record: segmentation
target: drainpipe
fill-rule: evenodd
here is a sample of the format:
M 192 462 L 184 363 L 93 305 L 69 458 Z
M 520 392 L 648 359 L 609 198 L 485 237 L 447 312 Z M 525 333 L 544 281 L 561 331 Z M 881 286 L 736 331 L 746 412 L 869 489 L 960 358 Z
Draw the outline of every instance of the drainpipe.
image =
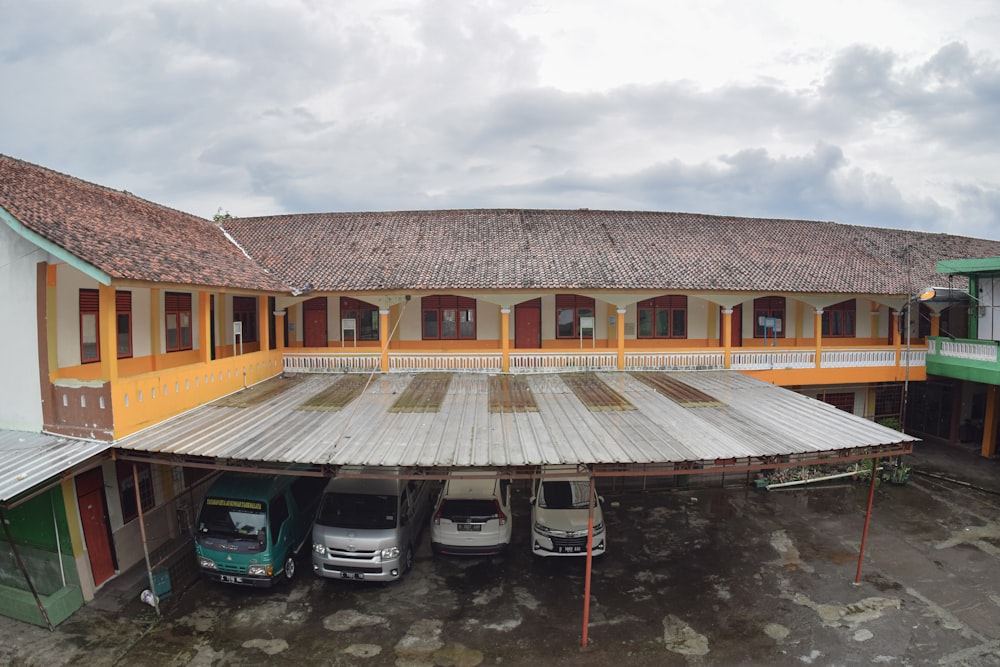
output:
M 133 463 L 133 477 L 134 491 L 137 509 L 144 554 L 148 578 L 153 605 L 159 617 L 161 614 L 158 598 L 155 593 L 155 586 L 150 559 L 141 498 L 137 468 L 136 464 Z
M 49 630 L 54 632 L 54 627 L 51 622 L 46 610 L 23 562 L 17 549 L 9 528 L 7 520 L 2 510 L 0 510 L 0 521 L 3 525 L 5 534 L 10 546 L 16 562 L 23 575 L 28 586 L 36 602 L 36 604 Z

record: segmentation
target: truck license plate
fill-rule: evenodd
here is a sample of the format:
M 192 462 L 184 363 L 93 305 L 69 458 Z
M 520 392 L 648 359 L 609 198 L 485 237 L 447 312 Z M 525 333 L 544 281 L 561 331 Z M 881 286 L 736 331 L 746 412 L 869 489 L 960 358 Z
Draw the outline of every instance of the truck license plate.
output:
M 235 583 L 239 584 L 243 583 L 243 578 L 238 576 L 228 575 L 220 575 L 220 580 L 225 583 Z

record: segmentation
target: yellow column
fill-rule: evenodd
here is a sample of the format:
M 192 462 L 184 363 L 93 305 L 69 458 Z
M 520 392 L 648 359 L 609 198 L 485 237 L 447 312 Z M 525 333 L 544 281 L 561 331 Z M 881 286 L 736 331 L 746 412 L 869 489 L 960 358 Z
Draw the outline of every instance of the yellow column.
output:
M 625 317 L 626 309 L 619 307 L 616 311 L 617 316 L 616 321 L 617 363 L 618 370 L 625 370 Z
M 101 379 L 106 382 L 116 382 L 118 378 L 117 343 L 117 319 L 115 290 L 114 286 L 99 285 L 99 330 L 101 365 Z
M 159 288 L 150 288 L 150 322 L 151 370 L 156 370 L 158 366 L 157 361 L 161 352 L 161 312 L 162 312 L 160 296 L 161 292 Z
M 940 313 L 931 312 L 930 321 L 930 336 L 940 336 Z
M 733 308 L 723 308 L 722 313 L 722 330 L 721 334 L 724 350 L 724 368 L 728 369 L 731 367 L 732 345 L 732 322 Z
M 269 299 L 265 296 L 258 296 L 258 336 L 260 351 L 267 351 L 270 346 L 270 334 L 269 327 L 270 315 L 268 307 Z
M 500 310 L 500 332 L 502 356 L 502 366 L 501 371 L 508 374 L 510 366 L 510 358 L 509 323 L 510 307 L 502 307 Z
M 903 355 L 902 342 L 902 338 L 899 325 L 900 325 L 900 317 L 901 315 L 899 311 L 892 311 L 892 315 L 890 325 L 892 328 L 893 343 L 895 350 L 896 365 L 898 369 L 903 366 L 902 353 Z
M 814 325 L 815 347 L 815 366 L 817 369 L 821 368 L 822 356 L 822 320 L 823 310 L 817 308 L 814 313 Z
M 58 270 L 56 265 L 46 264 L 46 325 L 48 371 L 51 373 L 58 369 L 58 307 L 57 292 Z
M 210 294 L 206 291 L 199 291 L 198 296 L 199 360 L 202 364 L 207 364 L 211 359 L 211 321 Z
M 1000 417 L 1000 391 L 998 391 L 998 385 L 990 385 L 987 387 L 986 404 L 986 409 L 984 421 L 984 428 L 981 455 L 984 457 L 993 457 L 996 452 L 996 436 L 998 421 Z
M 276 349 L 279 351 L 283 351 L 285 347 L 284 343 L 285 319 L 287 311 L 283 310 L 281 311 L 276 311 L 275 316 L 276 342 Z
M 381 351 L 381 371 L 386 374 L 389 370 L 389 319 L 390 309 L 379 309 L 379 331 Z
M 872 339 L 876 340 L 880 338 L 879 333 L 880 305 L 872 301 L 870 313 L 870 326 L 871 330 L 870 335 Z

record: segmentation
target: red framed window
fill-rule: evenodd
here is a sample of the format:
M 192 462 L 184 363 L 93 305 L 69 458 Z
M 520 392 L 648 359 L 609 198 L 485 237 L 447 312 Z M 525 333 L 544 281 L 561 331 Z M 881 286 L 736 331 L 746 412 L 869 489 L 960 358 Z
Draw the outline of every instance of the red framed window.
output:
M 128 291 L 116 291 L 116 336 L 117 354 L 118 358 L 131 358 L 133 355 L 132 332 L 132 293 Z
M 786 307 L 785 297 L 762 297 L 754 300 L 754 338 L 764 338 L 765 336 L 785 338 L 785 328 L 784 324 Z M 769 321 L 774 323 L 773 329 L 768 326 Z
M 99 291 L 95 289 L 80 289 L 79 294 L 80 340 L 81 364 L 100 362 L 99 317 Z
M 342 319 L 351 318 L 355 319 L 357 327 L 358 340 L 373 341 L 379 340 L 379 308 L 373 305 L 353 298 L 341 297 L 340 310 Z
M 825 393 L 819 396 L 820 400 L 841 410 L 853 414 L 855 401 L 855 396 L 853 392 L 837 392 L 835 393 Z
M 192 298 L 190 293 L 166 292 L 164 296 L 165 312 L 166 348 L 168 352 L 192 349 L 192 312 L 191 308 Z
M 92 363 L 100 361 L 99 304 L 99 289 L 81 289 L 79 295 L 80 335 L 81 363 Z M 132 310 L 131 291 L 116 291 L 116 345 L 118 358 L 132 358 Z
M 687 304 L 687 297 L 682 295 L 668 295 L 642 301 L 638 303 L 638 338 L 686 338 Z
M 138 516 L 138 506 L 136 501 L 135 484 L 135 477 L 138 477 L 139 487 L 139 496 L 141 500 L 143 513 L 153 509 L 155 502 L 150 463 L 136 463 L 136 475 L 133 475 L 133 463 L 118 461 L 116 465 L 119 493 L 123 522 L 127 523 Z
M 422 338 L 427 340 L 476 339 L 476 300 L 468 297 L 450 296 L 431 296 L 422 298 Z
M 557 294 L 556 299 L 556 338 L 577 338 L 581 337 L 580 324 L 581 318 L 595 318 L 595 300 L 590 297 L 567 294 Z M 594 334 L 593 328 L 588 332 L 585 328 L 583 338 L 593 338 Z
M 856 299 L 850 299 L 825 308 L 822 317 L 822 337 L 854 337 L 856 328 Z
M 258 301 L 256 297 L 247 297 L 233 296 L 233 322 L 241 322 L 242 332 L 242 339 L 244 343 L 252 343 L 258 341 L 258 319 L 257 315 L 258 311 Z

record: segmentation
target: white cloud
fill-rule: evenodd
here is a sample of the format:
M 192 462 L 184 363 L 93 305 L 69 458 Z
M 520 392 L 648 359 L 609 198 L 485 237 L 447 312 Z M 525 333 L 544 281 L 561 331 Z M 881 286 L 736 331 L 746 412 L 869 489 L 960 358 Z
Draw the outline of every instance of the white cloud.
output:
M 995 125 L 1000 87 L 997 47 L 1000 13 L 989 1 L 800 3 L 656 2 L 521 1 L 401 0 L 154 2 L 0 1 L 0 76 L 8 103 L 0 108 L 0 151 L 208 217 L 220 206 L 238 215 L 325 210 L 517 206 L 664 209 L 740 215 L 830 219 L 850 223 L 917 228 L 1000 238 L 997 199 L 1000 183 Z

